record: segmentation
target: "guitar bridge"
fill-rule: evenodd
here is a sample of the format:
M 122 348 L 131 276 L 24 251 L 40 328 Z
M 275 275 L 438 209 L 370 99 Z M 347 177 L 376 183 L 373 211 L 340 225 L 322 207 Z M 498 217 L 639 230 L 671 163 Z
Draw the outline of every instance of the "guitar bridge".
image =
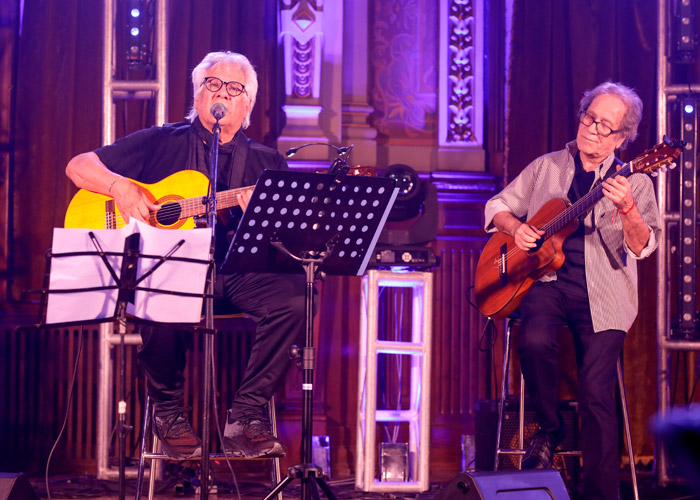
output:
M 498 268 L 500 281 L 502 286 L 504 286 L 508 283 L 507 268 L 507 257 L 508 249 L 507 244 L 503 244 L 500 248 L 499 253 L 498 264 Z
M 110 199 L 105 201 L 105 223 L 104 227 L 107 229 L 117 229 L 116 222 L 116 210 L 115 203 L 114 199 Z

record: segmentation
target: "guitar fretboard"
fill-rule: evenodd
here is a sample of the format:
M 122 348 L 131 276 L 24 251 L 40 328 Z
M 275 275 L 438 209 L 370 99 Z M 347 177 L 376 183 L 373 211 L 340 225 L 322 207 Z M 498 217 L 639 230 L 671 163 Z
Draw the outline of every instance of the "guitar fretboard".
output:
M 545 231 L 545 239 L 550 237 L 558 232 L 574 220 L 587 211 L 604 196 L 603 191 L 603 185 L 601 181 L 589 192 L 583 196 L 560 214 L 540 229 Z M 628 177 L 632 173 L 630 164 L 626 164 L 609 177 L 612 178 L 619 176 Z

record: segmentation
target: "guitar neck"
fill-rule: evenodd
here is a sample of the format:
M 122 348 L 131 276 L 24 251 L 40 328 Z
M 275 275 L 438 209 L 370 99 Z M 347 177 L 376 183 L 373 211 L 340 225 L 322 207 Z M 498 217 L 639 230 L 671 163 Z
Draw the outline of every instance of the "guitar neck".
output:
M 204 215 L 206 214 L 206 197 L 196 197 L 182 200 L 178 202 L 182 209 L 182 214 L 180 218 L 183 219 Z M 237 206 L 239 205 L 237 194 L 240 193 L 249 188 L 248 186 L 219 192 L 216 194 L 217 206 L 217 211 Z
M 545 239 L 551 237 L 588 210 L 603 197 L 603 186 L 601 181 L 596 187 L 582 197 L 540 229 L 545 231 Z M 627 177 L 633 173 L 632 168 L 630 163 L 623 166 L 609 177 L 616 177 L 618 176 Z

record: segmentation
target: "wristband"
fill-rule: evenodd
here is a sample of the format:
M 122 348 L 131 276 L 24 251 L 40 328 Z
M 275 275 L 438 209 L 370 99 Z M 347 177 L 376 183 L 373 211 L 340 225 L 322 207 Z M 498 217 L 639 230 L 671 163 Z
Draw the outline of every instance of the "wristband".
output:
M 624 215 L 624 214 L 628 214 L 635 206 L 635 201 L 633 198 L 633 203 L 630 208 L 623 212 L 618 209 L 617 208 L 617 212 Z

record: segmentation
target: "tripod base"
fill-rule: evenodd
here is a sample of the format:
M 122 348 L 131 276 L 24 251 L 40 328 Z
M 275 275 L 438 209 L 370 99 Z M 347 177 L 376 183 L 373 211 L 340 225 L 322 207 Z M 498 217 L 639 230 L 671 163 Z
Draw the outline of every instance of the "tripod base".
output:
M 303 499 L 311 497 L 315 500 L 321 500 L 316 486 L 318 485 L 329 500 L 337 500 L 337 498 L 328 485 L 322 475 L 321 469 L 315 465 L 311 464 L 299 464 L 289 467 L 287 477 L 276 486 L 263 500 L 270 500 L 276 496 L 297 478 L 302 480 L 302 493 L 301 498 Z

